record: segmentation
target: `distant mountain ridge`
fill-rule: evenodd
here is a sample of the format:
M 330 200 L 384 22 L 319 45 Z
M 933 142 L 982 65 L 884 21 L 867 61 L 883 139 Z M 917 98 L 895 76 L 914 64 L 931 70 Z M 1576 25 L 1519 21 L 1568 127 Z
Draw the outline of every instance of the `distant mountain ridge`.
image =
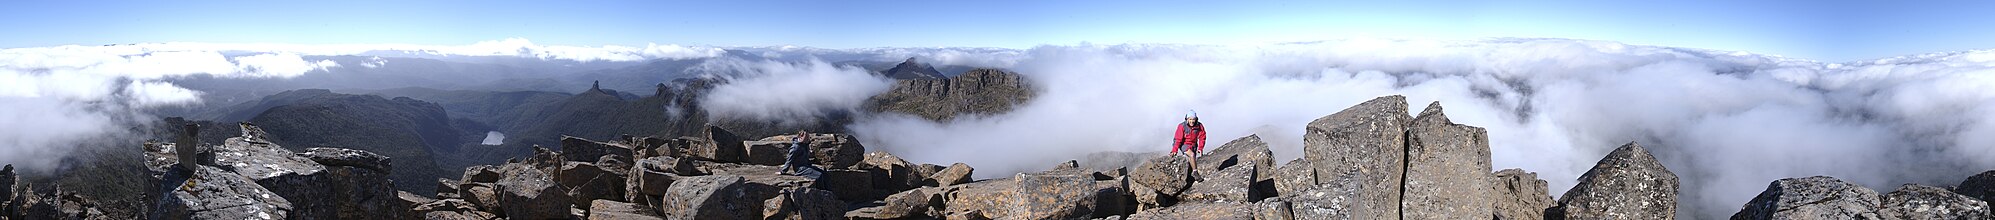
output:
M 911 114 L 928 119 L 941 121 L 951 119 L 961 115 L 980 114 L 998 114 L 1011 111 L 1017 105 L 1025 103 L 1035 96 L 1035 89 L 1019 74 L 999 69 L 976 69 L 954 77 L 939 79 L 919 79 L 899 80 L 888 90 L 869 99 L 864 108 L 870 112 L 895 112 Z

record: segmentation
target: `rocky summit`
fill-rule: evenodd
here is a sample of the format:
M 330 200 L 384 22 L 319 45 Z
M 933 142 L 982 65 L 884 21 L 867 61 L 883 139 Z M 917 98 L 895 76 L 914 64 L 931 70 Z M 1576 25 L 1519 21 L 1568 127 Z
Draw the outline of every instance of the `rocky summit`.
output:
M 330 147 L 305 148 L 296 153 L 268 140 L 256 124 L 239 124 L 241 134 L 218 143 L 147 143 L 144 148 L 148 180 L 142 217 L 107 216 L 95 200 L 64 191 L 59 187 L 37 188 L 22 181 L 11 165 L 0 169 L 0 219 L 809 219 L 1631 219 L 1677 219 L 1679 178 L 1643 146 L 1630 142 L 1606 154 L 1565 193 L 1554 197 L 1538 174 L 1519 169 L 1492 171 L 1488 130 L 1453 122 L 1437 101 L 1410 115 L 1404 97 L 1387 95 L 1305 123 L 1302 157 L 1278 164 L 1261 135 L 1240 136 L 1217 147 L 1196 164 L 1181 155 L 1140 154 L 1141 160 L 1104 165 L 1083 159 L 1053 164 L 1046 170 L 978 180 L 971 164 L 915 164 L 885 151 L 870 151 L 852 135 L 836 133 L 745 137 L 717 125 L 707 125 L 699 136 L 670 138 L 629 136 L 601 141 L 565 136 L 556 151 L 543 148 L 501 164 L 469 166 L 453 177 L 411 184 L 390 178 L 396 159 L 364 150 Z M 1957 186 L 1945 187 L 1906 184 L 1886 194 L 1828 176 L 1778 179 L 1740 209 L 1731 219 L 1992 219 L 1988 196 L 1995 193 L 1995 171 L 1969 177 Z M 822 172 L 812 177 L 782 174 L 779 166 L 793 139 L 811 143 L 810 161 Z M 417 192 L 397 191 L 396 184 L 435 187 Z

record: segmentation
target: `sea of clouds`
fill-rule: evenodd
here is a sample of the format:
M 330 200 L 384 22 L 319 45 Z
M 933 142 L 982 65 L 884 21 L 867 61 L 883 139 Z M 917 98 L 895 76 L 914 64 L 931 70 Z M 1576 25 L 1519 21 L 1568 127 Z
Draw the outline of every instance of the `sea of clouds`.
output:
M 1465 41 L 1366 39 L 1242 46 L 1147 44 L 1043 46 L 1021 50 L 994 48 L 905 48 L 823 49 L 803 47 L 720 48 L 670 45 L 581 47 L 536 45 L 521 38 L 459 46 L 214 44 L 183 43 L 0 49 L 0 125 L 0 163 L 47 164 L 64 155 L 75 141 L 125 133 L 125 126 L 150 120 L 138 110 L 199 102 L 198 94 L 160 79 L 204 73 L 224 77 L 292 77 L 308 72 L 383 65 L 309 60 L 306 56 L 396 51 L 463 56 L 505 56 L 585 61 L 712 58 L 700 70 L 729 73 L 728 80 L 703 98 L 705 110 L 716 115 L 782 120 L 820 116 L 825 110 L 852 110 L 892 83 L 856 67 L 833 64 L 845 60 L 895 61 L 916 56 L 934 64 L 996 67 L 1018 72 L 1037 88 L 1038 96 L 1010 112 L 933 122 L 898 114 L 860 116 L 848 127 L 866 146 L 922 163 L 969 163 L 985 178 L 1046 169 L 1054 163 L 1101 151 L 1164 152 L 1173 127 L 1187 111 L 1196 110 L 1210 129 L 1213 145 L 1251 134 L 1262 135 L 1282 162 L 1299 157 L 1305 123 L 1381 95 L 1406 94 L 1415 113 L 1429 102 L 1441 101 L 1454 122 L 1488 128 L 1495 169 L 1524 168 L 1549 181 L 1554 194 L 1562 193 L 1611 148 L 1633 141 L 1648 147 L 1683 179 L 1683 211 L 1697 218 L 1724 218 L 1778 178 L 1828 175 L 1886 191 L 1904 182 L 1948 186 L 1971 174 L 1995 168 L 1995 112 L 1995 50 L 1924 54 L 1845 63 L 1823 62 L 1748 53 L 1560 39 L 1493 39 Z M 767 59 L 728 57 L 727 50 L 745 51 Z

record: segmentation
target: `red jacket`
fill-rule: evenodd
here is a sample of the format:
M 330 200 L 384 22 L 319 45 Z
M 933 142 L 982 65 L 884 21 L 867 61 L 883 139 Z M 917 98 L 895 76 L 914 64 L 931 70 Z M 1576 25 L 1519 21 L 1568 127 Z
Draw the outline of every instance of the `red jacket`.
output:
M 1171 146 L 1173 155 L 1179 151 L 1178 147 L 1189 144 L 1195 147 L 1189 150 L 1193 152 L 1201 152 L 1206 142 L 1206 132 L 1201 122 L 1197 124 L 1181 123 L 1174 134 L 1174 138 Z

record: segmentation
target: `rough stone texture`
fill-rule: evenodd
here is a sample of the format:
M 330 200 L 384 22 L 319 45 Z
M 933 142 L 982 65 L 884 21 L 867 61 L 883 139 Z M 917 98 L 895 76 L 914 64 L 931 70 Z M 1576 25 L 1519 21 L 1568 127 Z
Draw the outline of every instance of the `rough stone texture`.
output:
M 656 211 L 648 207 L 635 204 L 608 200 L 594 200 L 590 206 L 588 220 L 662 220 L 662 217 L 656 215 Z
M 948 167 L 934 164 L 920 164 L 918 165 L 912 165 L 913 175 L 921 178 L 923 180 L 919 180 L 924 184 L 914 184 L 918 186 L 928 183 L 932 183 L 932 180 L 928 179 L 930 177 L 946 169 Z
M 1277 199 L 1269 199 L 1255 203 L 1256 208 L 1255 211 L 1254 219 L 1261 220 L 1294 220 L 1295 218 L 1291 210 L 1290 204 L 1288 202 Z
M 1632 142 L 1615 149 L 1578 179 L 1578 184 L 1563 195 L 1558 202 L 1558 207 L 1548 212 L 1547 216 L 1561 216 L 1565 219 L 1675 219 L 1679 184 L 1677 176 L 1658 161 L 1644 147 Z
M 1137 203 L 1130 191 L 1128 181 L 1124 178 L 1119 178 L 1108 180 L 1096 180 L 1094 185 L 1096 188 L 1095 197 L 1095 201 L 1093 217 L 1098 218 L 1113 216 L 1119 216 L 1131 214 L 1137 211 Z
M 420 203 L 416 203 L 408 212 L 413 216 L 419 218 L 430 217 L 432 212 L 452 212 L 459 216 L 468 215 L 470 214 L 461 212 L 479 212 L 476 206 L 460 199 L 441 199 Z M 488 213 L 477 216 L 488 216 L 497 217 Z
M 1253 178 L 1259 170 L 1259 165 L 1249 164 L 1247 165 L 1235 166 L 1204 176 L 1205 180 L 1194 183 L 1190 189 L 1185 191 L 1179 197 L 1183 202 L 1196 203 L 1221 203 L 1225 202 L 1242 203 L 1254 202 L 1252 196 L 1256 194 L 1252 186 L 1255 181 Z
M 562 167 L 557 178 L 557 182 L 566 189 L 569 196 L 575 206 L 584 209 L 590 209 L 594 200 L 603 199 L 623 199 L 628 195 L 624 192 L 626 180 L 622 174 L 607 170 L 592 163 L 570 162 Z
M 1205 219 L 1255 219 L 1257 206 L 1249 203 L 1227 202 L 1220 203 L 1189 203 L 1156 209 L 1144 210 L 1128 216 L 1132 220 L 1152 220 Z
M 672 184 L 665 197 L 665 205 L 660 209 L 668 219 L 748 219 L 760 217 L 762 209 L 762 200 L 749 197 L 744 189 L 746 184 L 743 177 L 731 175 L 688 177 L 677 181 Z
M 876 191 L 891 193 L 903 191 L 921 186 L 925 176 L 917 176 L 910 164 L 901 158 L 885 152 L 872 152 L 866 154 L 866 158 L 860 168 L 867 171 L 872 177 L 871 183 Z
M 816 187 L 834 192 L 839 199 L 853 200 L 860 201 L 878 199 L 880 197 L 874 197 L 873 186 L 871 181 L 873 176 L 864 170 L 855 170 L 831 169 L 829 170 L 824 170 L 821 176 L 817 181 L 825 184 L 815 184 Z
M 455 180 L 444 178 L 438 178 L 436 191 L 434 195 L 437 199 L 459 198 L 463 198 L 457 193 L 462 190 L 458 187 L 463 183 Z
M 17 198 L 20 190 L 22 191 L 18 184 L 20 183 L 18 174 L 14 172 L 14 167 L 10 164 L 0 167 L 0 218 L 8 218 L 10 217 L 19 218 L 20 210 L 20 204 L 24 203 L 16 200 L 25 200 L 25 198 Z
M 308 148 L 303 152 L 296 155 L 324 165 L 329 174 L 328 178 L 332 191 L 330 201 L 336 208 L 336 216 L 341 219 L 376 219 L 399 218 L 404 216 L 391 215 L 410 205 L 396 199 L 397 195 L 388 176 L 392 167 L 391 158 L 366 151 L 340 148 Z
M 743 144 L 743 138 L 721 127 L 709 124 L 704 130 L 703 135 L 708 142 L 705 146 L 701 147 L 703 150 L 702 155 L 711 160 L 723 162 L 747 162 L 748 150 Z
M 1016 190 L 1017 182 L 1007 179 L 992 179 L 983 181 L 942 187 L 946 193 L 944 197 L 945 218 L 952 219 L 964 219 L 968 217 L 1005 218 L 1004 214 L 1009 211 L 1012 195 Z
M 809 220 L 821 220 L 844 219 L 845 203 L 837 198 L 832 192 L 808 188 L 796 188 L 782 191 L 780 195 L 763 201 L 762 219 Z
M 974 169 L 968 165 L 963 163 L 955 163 L 947 168 L 943 169 L 928 177 L 933 184 L 926 184 L 924 185 L 943 186 L 948 186 L 970 182 L 972 180 L 972 176 Z
M 494 186 L 490 183 L 467 183 L 461 187 L 464 191 L 460 192 L 460 196 L 464 197 L 465 201 L 476 206 L 480 210 L 494 211 L 495 212 L 501 210 L 502 206 L 500 205 L 498 192 Z
M 1963 195 L 1981 200 L 1990 203 L 1995 203 L 1995 170 L 1990 170 L 1970 177 L 1955 187 L 1954 192 Z
M 1257 165 L 1263 169 L 1271 169 L 1276 167 L 1272 152 L 1269 148 L 1269 145 L 1256 135 L 1249 135 L 1228 142 L 1203 155 L 1198 166 L 1201 174 L 1209 174 L 1227 168 L 1240 165 Z M 1255 180 L 1265 180 L 1272 177 L 1271 172 L 1256 173 Z
M 215 160 L 222 169 L 234 172 L 254 182 L 278 196 L 293 200 L 290 215 L 302 218 L 334 218 L 337 214 L 338 209 L 331 198 L 335 196 L 329 175 L 324 166 L 304 157 L 300 157 L 291 152 L 260 138 L 233 137 L 228 139 L 221 145 L 210 146 Z M 392 193 L 383 196 L 392 197 Z
M 1131 170 L 1130 176 L 1132 183 L 1142 185 L 1166 196 L 1174 197 L 1188 188 L 1191 182 L 1188 176 L 1190 164 L 1186 158 L 1177 156 L 1166 155 L 1149 159 L 1138 167 Z
M 1995 219 L 1991 214 L 1989 206 L 1986 202 L 1970 197 L 1954 193 L 1944 188 L 1911 184 L 1907 184 L 1884 196 L 1882 206 L 1876 213 L 1884 219 Z
M 1382 210 L 1358 208 L 1361 204 L 1353 204 L 1360 202 L 1351 198 L 1363 198 L 1362 193 L 1377 192 L 1360 190 L 1364 186 L 1355 181 L 1334 181 L 1324 184 L 1304 188 L 1292 193 L 1285 193 L 1282 197 L 1267 199 L 1262 202 L 1275 201 L 1288 203 L 1293 219 L 1369 219 L 1357 216 L 1384 216 L 1378 212 L 1387 211 Z M 1385 219 L 1397 219 L 1396 215 Z
M 1547 182 L 1538 178 L 1536 173 L 1532 173 L 1519 169 L 1506 169 L 1494 173 L 1496 181 L 1492 186 L 1492 191 L 1494 198 L 1493 208 L 1497 219 L 1508 220 L 1540 220 L 1544 218 L 1544 210 L 1554 206 L 1555 201 L 1549 196 Z
M 148 219 L 285 219 L 292 210 L 292 203 L 246 178 L 236 173 L 209 166 L 198 166 L 192 178 L 184 172 L 167 172 L 156 185 L 158 191 L 168 192 L 158 199 L 157 207 L 148 215 Z
M 1376 98 L 1313 121 L 1307 124 L 1304 136 L 1304 158 L 1314 165 L 1319 184 L 1331 184 L 1324 181 L 1359 181 L 1358 191 L 1350 194 L 1351 208 L 1367 212 L 1350 217 L 1361 219 L 1379 219 L 1398 218 L 1405 156 L 1405 128 L 1410 121 L 1404 96 L 1395 95 Z M 1327 177 L 1348 175 L 1349 178 L 1325 179 Z
M 1064 219 L 1087 218 L 1091 216 L 1094 210 L 1098 191 L 1091 177 L 1080 175 L 1049 175 L 1019 174 L 1014 177 L 1016 189 L 1011 195 L 1009 212 L 1004 214 L 1005 218 L 1016 219 Z
M 1493 213 L 1492 204 L 1496 201 L 1490 190 L 1494 178 L 1489 170 L 1491 166 L 1490 151 L 1486 131 L 1482 128 L 1452 123 L 1444 113 L 1440 102 L 1432 102 L 1409 125 L 1407 135 L 1405 176 L 1401 201 L 1401 217 L 1411 219 L 1438 219 L 1463 216 L 1475 216 Z
M 880 219 L 896 219 L 929 216 L 928 213 L 932 206 L 941 201 L 941 194 L 938 193 L 939 189 L 924 187 L 910 190 L 895 194 L 887 197 L 883 202 L 884 203 L 872 217 Z
M 1827 176 L 1779 179 L 1771 183 L 1768 188 L 1746 204 L 1742 210 L 1733 215 L 1731 219 L 1877 219 L 1876 210 L 1882 200 L 1876 192 L 1858 185 Z
M 745 163 L 757 165 L 779 166 L 784 163 L 790 143 L 789 141 L 747 141 L 743 143 L 747 149 Z
M 549 175 L 537 169 L 508 169 L 505 177 L 494 184 L 498 193 L 498 201 L 501 207 L 498 211 L 508 218 L 515 219 L 556 219 L 567 218 L 572 199 Z
M 502 177 L 498 171 L 496 166 L 488 165 L 478 165 L 465 168 L 465 171 L 463 175 L 459 180 L 467 183 L 494 183 Z
M 1280 195 L 1286 195 L 1316 186 L 1316 178 L 1314 168 L 1308 161 L 1302 158 L 1298 158 L 1288 162 L 1275 170 L 1276 175 L 1273 175 L 1275 194 Z
M 627 158 L 635 157 L 633 147 L 620 144 L 598 142 L 578 137 L 566 136 L 561 137 L 561 149 L 560 156 L 564 161 L 594 162 L 606 155 L 618 155 Z
M 673 182 L 680 177 L 675 175 L 656 170 L 633 168 L 626 178 L 625 201 L 648 206 L 656 207 L 664 205 L 662 198 Z

